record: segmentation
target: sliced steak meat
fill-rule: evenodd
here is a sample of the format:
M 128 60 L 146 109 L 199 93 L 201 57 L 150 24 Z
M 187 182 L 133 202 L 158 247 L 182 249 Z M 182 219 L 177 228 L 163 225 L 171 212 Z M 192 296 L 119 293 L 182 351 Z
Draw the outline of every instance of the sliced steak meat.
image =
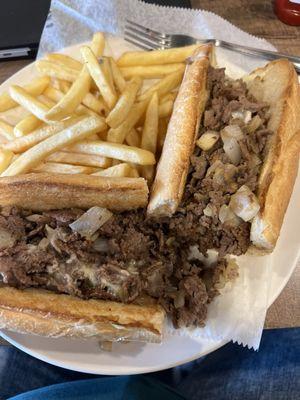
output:
M 12 247 L 25 236 L 25 227 L 24 220 L 20 216 L 11 214 L 7 216 L 0 215 L 0 250 Z

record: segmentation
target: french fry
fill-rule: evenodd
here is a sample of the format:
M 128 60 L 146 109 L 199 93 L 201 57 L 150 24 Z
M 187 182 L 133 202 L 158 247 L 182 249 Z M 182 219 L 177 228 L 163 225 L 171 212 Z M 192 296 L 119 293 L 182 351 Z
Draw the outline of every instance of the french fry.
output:
M 126 67 L 121 67 L 120 70 L 124 78 L 129 79 L 134 76 L 138 76 L 144 79 L 155 79 L 162 78 L 167 75 L 174 72 L 179 71 L 184 71 L 185 67 L 184 63 L 173 63 L 175 64 L 152 65 L 142 65 Z
M 160 104 L 164 104 L 162 103 L 172 100 L 174 102 L 177 96 L 178 92 L 179 91 L 172 91 L 174 92 L 170 92 L 162 96 L 161 96 L 160 100 Z
M 56 101 L 49 98 L 43 94 L 38 98 L 43 102 L 41 103 L 43 103 L 50 109 L 52 107 L 56 104 Z
M 48 60 L 57 64 L 81 71 L 81 70 L 83 66 L 81 62 L 67 55 L 59 53 L 50 53 L 45 56 L 45 58 Z
M 12 126 L 6 122 L 2 120 L 0 120 L 0 135 L 2 135 L 6 139 L 9 141 L 13 140 L 15 138 Z
M 133 77 L 127 84 L 124 90 L 118 100 L 114 108 L 110 112 L 106 120 L 107 124 L 112 128 L 116 128 L 125 120 L 129 113 L 135 100 L 137 94 L 142 85 L 142 80 L 138 77 Z
M 47 60 L 39 60 L 35 62 L 35 65 L 39 73 L 48 77 L 65 80 L 66 81 L 70 82 L 74 82 L 77 78 L 79 74 L 79 71 L 75 69 L 63 66 Z
M 83 98 L 82 102 L 84 105 L 92 110 L 97 113 L 103 115 L 107 113 L 108 113 L 108 108 L 104 102 L 102 98 L 98 98 L 94 95 L 91 93 L 87 93 L 85 97 Z
M 132 169 L 130 165 L 126 163 L 120 163 L 111 167 L 98 172 L 93 173 L 92 175 L 100 176 L 119 177 L 131 177 L 132 171 L 131 172 Z
M 24 88 L 28 93 L 34 96 L 37 96 L 41 94 L 46 88 L 49 84 L 50 82 L 50 78 L 48 77 L 42 77 L 34 80 L 28 84 L 25 85 Z M 14 101 L 11 97 L 9 93 L 6 92 L 0 95 L 0 112 L 3 112 L 15 107 L 18 106 L 18 103 Z
M 90 48 L 84 45 L 81 49 L 81 53 L 84 60 L 87 68 L 90 74 L 97 86 L 104 100 L 110 109 L 112 109 L 117 101 L 117 97 L 113 87 L 111 87 L 109 80 L 106 76 L 103 69 L 103 57 L 101 60 L 102 64 L 99 63 L 96 56 Z
M 102 118 L 87 116 L 81 118 L 79 121 L 62 131 L 55 134 L 34 146 L 25 152 L 6 169 L 2 174 L 2 176 L 13 176 L 28 172 L 37 166 L 37 165 L 51 154 L 60 149 L 84 138 L 105 128 L 106 126 Z
M 150 101 L 146 111 L 145 122 L 142 135 L 141 144 L 141 148 L 149 151 L 155 154 L 157 146 L 158 126 L 158 97 L 157 93 L 154 93 Z M 153 181 L 154 173 L 154 166 L 147 166 L 142 168 L 142 176 L 149 182 Z
M 99 57 L 103 54 L 105 45 L 105 38 L 103 33 L 101 32 L 96 32 L 93 36 L 93 38 L 91 44 L 91 49 L 96 56 Z
M 137 103 L 133 105 L 126 119 L 116 128 L 110 128 L 107 135 L 107 141 L 117 143 L 123 143 L 127 135 L 135 125 L 137 122 L 141 117 L 145 111 L 147 106 L 148 101 L 144 101 L 144 102 Z
M 85 154 L 77 153 L 71 153 L 59 151 L 50 155 L 46 160 L 49 161 L 59 163 L 65 163 L 75 165 L 89 166 L 101 168 L 108 168 L 111 164 L 111 160 L 108 158 L 96 155 Z
M 80 117 L 76 116 L 78 117 L 73 117 L 61 122 L 51 125 L 42 126 L 41 128 L 37 129 L 31 133 L 30 133 L 25 136 L 17 138 L 12 141 L 0 146 L 4 149 L 12 151 L 17 154 L 22 153 L 32 147 L 46 139 L 51 136 L 67 128 L 71 125 L 75 123 L 80 120 Z
M 119 68 L 116 63 L 112 57 L 110 57 L 110 63 L 113 79 L 114 82 L 117 89 L 118 89 L 119 93 L 122 93 L 125 88 L 126 84 L 126 82 Z
M 139 133 L 138 132 L 135 128 L 133 128 L 127 133 L 125 141 L 128 145 L 136 147 L 139 147 L 141 142 L 141 138 Z
M 164 142 L 168 126 L 169 118 L 160 118 L 158 124 L 158 131 L 157 148 L 157 152 L 160 153 L 163 147 Z
M 158 98 L 157 93 L 154 93 L 149 103 L 146 111 L 145 122 L 142 134 L 141 145 L 142 148 L 150 151 L 155 154 L 156 150 L 157 139 L 158 127 Z
M 172 113 L 173 108 L 174 104 L 174 100 L 168 100 L 159 105 L 159 118 L 162 118 L 170 116 Z
M 13 159 L 14 153 L 9 150 L 1 149 L 0 150 L 0 173 L 2 173 L 9 165 L 12 159 Z
M 14 133 L 15 137 L 20 137 L 26 135 L 31 132 L 38 128 L 42 123 L 42 121 L 38 119 L 35 115 L 30 114 L 17 123 L 14 128 Z
M 111 68 L 110 61 L 108 57 L 103 56 L 100 62 L 103 61 L 102 67 L 103 65 L 103 71 L 108 81 L 110 86 L 116 95 L 114 84 L 113 76 Z
M 89 174 L 94 173 L 97 168 L 95 168 L 87 166 L 73 165 L 60 163 L 52 162 L 45 162 L 40 164 L 33 169 L 33 172 L 41 172 L 59 174 Z
M 46 118 L 51 121 L 55 121 L 60 120 L 64 118 L 70 114 L 76 109 L 90 89 L 91 83 L 91 78 L 87 68 L 84 65 L 78 76 L 67 93 L 64 96 L 52 109 L 47 112 Z M 100 33 L 96 33 L 93 37 L 91 47 L 97 56 L 101 55 L 104 45 L 104 36 Z
M 58 80 L 59 85 L 58 88 L 61 91 L 65 94 L 67 93 L 70 88 L 71 84 L 68 81 L 64 80 Z
M 186 58 L 190 56 L 199 45 L 191 45 L 189 46 L 175 48 L 164 50 L 155 50 L 150 52 L 146 51 L 140 51 L 126 52 L 118 59 L 117 64 L 119 67 L 123 67 L 141 65 L 155 65 L 175 63 L 183 62 Z
M 134 163 L 140 165 L 155 165 L 155 159 L 154 154 L 146 150 L 122 144 L 114 143 L 110 143 L 98 140 L 100 141 L 85 141 L 77 143 L 74 145 L 64 149 L 64 151 L 78 152 L 88 154 L 94 154 L 99 155 L 105 157 L 111 158 L 130 163 Z
M 39 100 L 31 95 L 25 90 L 21 87 L 16 85 L 12 85 L 9 89 L 9 92 L 11 96 L 16 102 L 22 106 L 32 114 L 36 116 L 39 120 L 41 120 L 45 122 L 48 122 L 46 115 L 49 110 L 49 107 Z
M 78 77 L 69 90 L 57 104 L 46 113 L 46 118 L 51 121 L 57 121 L 62 119 L 73 113 L 77 107 L 78 107 L 85 95 L 89 92 L 91 80 L 90 76 L 86 68 L 83 68 Z
M 95 96 L 90 93 L 87 93 L 85 97 L 83 98 L 82 103 L 84 105 L 93 111 L 99 114 L 105 113 L 107 110 L 107 108 L 103 101 L 102 101 Z M 64 94 L 62 91 L 51 86 L 50 86 L 45 90 L 44 95 L 46 96 L 52 100 L 56 102 L 58 102 L 63 98 Z
M 140 176 L 138 171 L 136 167 L 131 167 L 130 176 L 130 177 L 137 178 Z
M 45 96 L 51 100 L 55 102 L 58 102 L 63 98 L 64 94 L 63 92 L 58 89 L 53 87 L 54 86 L 48 86 L 44 93 Z
M 159 97 L 163 95 L 176 88 L 181 82 L 183 75 L 183 71 L 177 71 L 175 72 L 170 74 L 165 77 L 158 82 L 153 85 L 147 90 L 138 97 L 138 101 L 142 101 L 148 99 L 152 96 L 154 92 L 158 92 L 157 93 Z

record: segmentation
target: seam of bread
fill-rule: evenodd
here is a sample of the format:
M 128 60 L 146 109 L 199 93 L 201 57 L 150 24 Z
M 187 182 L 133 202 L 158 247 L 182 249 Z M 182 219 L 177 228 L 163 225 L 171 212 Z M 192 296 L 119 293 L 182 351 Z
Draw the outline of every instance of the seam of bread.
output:
M 57 338 L 62 337 L 77 337 L 84 338 L 99 337 L 103 340 L 132 340 L 160 342 L 165 314 L 161 307 L 147 299 L 141 304 L 125 304 L 103 300 L 85 300 L 68 295 L 58 294 L 38 289 L 31 289 L 21 290 L 10 287 L 0 287 L 0 329 L 4 328 L 21 333 L 27 333 Z
M 208 94 L 206 87 L 207 69 L 208 71 L 210 56 L 212 52 L 212 46 L 208 45 L 198 47 L 189 59 L 180 89 L 174 104 L 173 112 L 169 123 L 161 157 L 157 167 L 156 176 L 152 188 L 151 195 L 147 211 L 148 215 L 152 216 L 171 215 L 176 211 L 182 196 L 185 186 L 190 157 L 193 150 L 197 132 Z
M 259 213 L 255 216 L 252 222 L 250 239 L 255 247 L 268 251 L 272 251 L 276 244 L 293 189 L 298 170 L 300 143 L 300 90 L 296 72 L 292 64 L 288 60 L 282 59 L 268 63 L 265 67 L 257 69 L 244 78 L 250 91 L 259 101 L 263 101 L 269 104 L 271 116 L 267 127 L 274 132 L 268 144 L 267 155 L 260 174 L 258 185 L 258 197 L 261 208 Z

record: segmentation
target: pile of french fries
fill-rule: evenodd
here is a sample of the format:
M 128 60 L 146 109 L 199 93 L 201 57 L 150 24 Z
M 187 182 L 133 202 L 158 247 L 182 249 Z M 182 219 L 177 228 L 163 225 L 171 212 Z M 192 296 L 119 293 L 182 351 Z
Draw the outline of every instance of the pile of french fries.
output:
M 104 56 L 105 36 L 99 32 L 94 34 L 91 44 L 80 48 L 81 62 L 64 54 L 48 54 L 44 59 L 36 61 L 35 65 L 40 76 L 24 86 L 12 85 L 7 92 L 0 95 L 0 176 L 12 176 L 21 174 L 46 172 L 52 174 L 90 174 L 109 177 L 145 177 L 149 183 L 153 180 L 156 162 L 162 149 L 168 123 L 176 96 L 185 68 L 184 60 L 194 51 L 194 46 L 163 51 L 141 52 L 127 52 L 117 60 Z M 5 112 L 20 105 L 28 113 L 13 126 L 5 120 Z

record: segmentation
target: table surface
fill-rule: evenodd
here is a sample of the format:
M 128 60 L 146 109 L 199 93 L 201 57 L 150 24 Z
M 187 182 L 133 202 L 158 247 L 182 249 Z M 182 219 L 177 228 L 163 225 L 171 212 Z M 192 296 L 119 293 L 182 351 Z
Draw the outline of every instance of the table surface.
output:
M 240 28 L 256 36 L 262 37 L 270 41 L 279 51 L 300 56 L 300 29 L 296 27 L 290 27 L 280 22 L 273 13 L 272 1 L 268 0 L 227 0 L 224 8 L 224 0 L 191 0 L 193 8 L 201 8 L 215 13 L 223 17 Z M 300 262 L 297 267 L 286 287 L 278 298 L 268 311 L 265 324 L 266 329 L 267 328 L 300 327 L 300 321 L 299 305 L 300 301 Z M 31 62 L 27 60 L 0 62 L 0 84 L 13 74 Z

